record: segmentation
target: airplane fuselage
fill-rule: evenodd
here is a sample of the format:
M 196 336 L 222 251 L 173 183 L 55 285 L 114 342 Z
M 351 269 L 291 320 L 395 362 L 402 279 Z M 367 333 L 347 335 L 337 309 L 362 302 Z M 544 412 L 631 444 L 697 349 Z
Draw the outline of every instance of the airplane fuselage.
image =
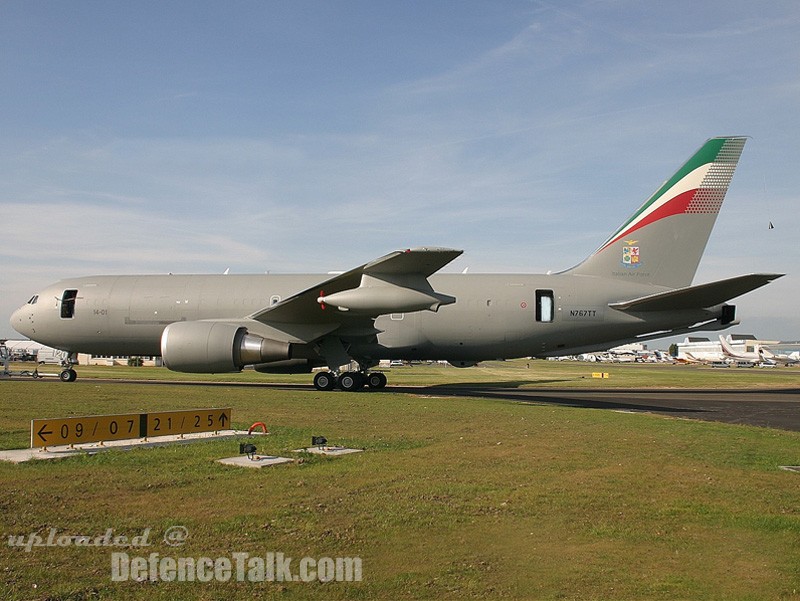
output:
M 610 308 L 607 303 L 664 291 L 662 287 L 573 275 L 441 274 L 429 278 L 435 288 L 455 297 L 457 302 L 437 310 L 383 315 L 375 320 L 376 337 L 369 341 L 354 339 L 351 354 L 376 359 L 431 359 L 461 361 L 559 355 L 601 349 L 658 331 L 680 329 L 718 317 L 718 308 L 648 313 L 645 319 Z M 145 275 L 141 276 L 97 276 L 63 280 L 39 293 L 35 303 L 28 303 L 15 312 L 10 321 L 16 330 L 47 345 L 73 352 L 122 355 L 159 355 L 163 330 L 168 324 L 185 321 L 222 320 L 240 323 L 252 333 L 274 338 L 274 329 L 247 317 L 321 281 L 325 276 L 313 275 Z M 338 311 L 334 306 L 319 311 Z

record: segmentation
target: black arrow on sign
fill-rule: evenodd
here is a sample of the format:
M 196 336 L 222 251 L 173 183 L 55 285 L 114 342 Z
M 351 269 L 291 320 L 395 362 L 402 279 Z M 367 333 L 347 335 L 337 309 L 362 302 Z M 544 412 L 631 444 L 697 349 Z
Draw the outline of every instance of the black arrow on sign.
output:
M 45 435 L 48 435 L 53 433 L 54 432 L 48 430 L 44 431 L 47 426 L 47 425 L 45 422 L 37 433 L 39 437 L 43 442 L 47 442 Z
M 224 426 L 227 419 L 227 417 L 225 413 L 221 413 L 220 418 L 220 422 L 222 426 Z

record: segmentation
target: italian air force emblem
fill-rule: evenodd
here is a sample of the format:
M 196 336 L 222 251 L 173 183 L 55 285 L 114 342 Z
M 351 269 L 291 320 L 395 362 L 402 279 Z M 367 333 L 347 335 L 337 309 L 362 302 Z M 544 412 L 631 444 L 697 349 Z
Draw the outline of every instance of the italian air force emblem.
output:
M 622 265 L 626 268 L 637 268 L 641 266 L 640 247 L 635 245 L 638 240 L 626 240 L 622 250 Z

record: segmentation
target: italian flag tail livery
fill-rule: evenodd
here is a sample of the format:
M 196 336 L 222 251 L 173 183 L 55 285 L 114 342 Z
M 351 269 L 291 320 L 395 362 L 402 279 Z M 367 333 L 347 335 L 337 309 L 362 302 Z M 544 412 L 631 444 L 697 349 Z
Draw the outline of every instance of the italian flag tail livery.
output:
M 746 140 L 744 137 L 720 137 L 710 139 L 589 257 L 582 263 L 566 273 L 624 280 L 639 283 L 647 283 L 668 288 L 677 288 L 690 285 L 721 207 Z

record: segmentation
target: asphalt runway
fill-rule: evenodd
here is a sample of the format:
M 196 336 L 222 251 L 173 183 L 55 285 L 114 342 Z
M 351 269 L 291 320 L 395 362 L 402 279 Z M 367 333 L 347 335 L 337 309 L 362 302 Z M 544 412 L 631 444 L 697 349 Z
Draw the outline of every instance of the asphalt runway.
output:
M 624 411 L 665 415 L 673 417 L 775 428 L 800 432 L 800 388 L 773 389 L 566 389 L 522 388 L 512 383 L 493 383 L 453 384 L 430 386 L 387 386 L 386 392 L 445 397 L 475 397 L 545 405 L 553 405 L 600 410 Z M 243 382 L 186 382 L 139 380 L 106 380 L 92 379 L 91 382 L 205 386 L 239 386 L 314 390 L 312 385 L 279 384 Z M 366 388 L 361 394 L 370 394 Z M 338 394 L 337 390 L 325 394 Z
M 416 388 L 391 387 L 392 391 L 439 396 L 463 396 L 502 399 L 519 402 L 592 409 L 652 413 L 682 418 L 750 425 L 796 431 L 800 431 L 800 389 L 757 389 L 741 390 L 703 389 L 694 390 L 626 389 L 622 390 L 578 389 L 537 389 L 510 387 L 501 384 L 491 385 L 480 384 L 476 385 L 451 385 Z

